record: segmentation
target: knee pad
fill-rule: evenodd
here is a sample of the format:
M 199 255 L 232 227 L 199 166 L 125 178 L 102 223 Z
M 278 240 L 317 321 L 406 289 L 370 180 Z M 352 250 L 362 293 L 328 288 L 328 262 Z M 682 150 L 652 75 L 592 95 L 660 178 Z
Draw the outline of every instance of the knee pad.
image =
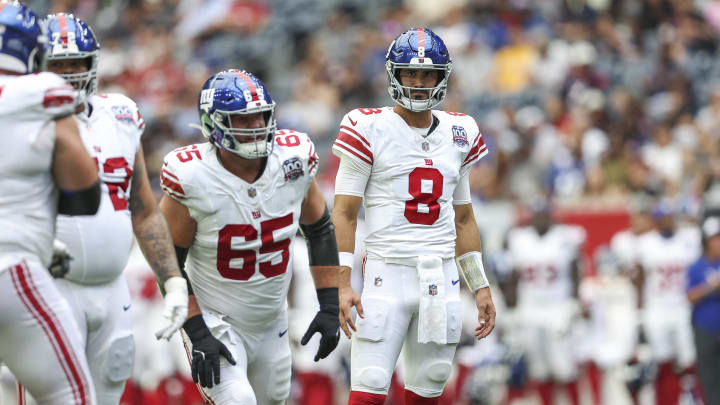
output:
M 452 370 L 452 366 L 450 362 L 442 360 L 444 361 L 437 361 L 429 364 L 425 370 L 425 374 L 430 381 L 444 385 L 448 379 L 450 375 Z
M 361 369 L 358 375 L 358 378 L 360 385 L 373 391 L 384 391 L 388 385 L 391 376 L 389 375 L 387 371 L 380 367 L 372 366 Z
M 289 397 L 291 385 L 291 358 L 289 355 L 273 363 L 267 390 L 267 394 L 270 399 L 277 401 L 283 401 Z
M 135 349 L 134 340 L 132 335 L 127 335 L 113 340 L 110 344 L 105 360 L 105 374 L 109 381 L 116 383 L 123 382 L 130 378 L 132 369 Z

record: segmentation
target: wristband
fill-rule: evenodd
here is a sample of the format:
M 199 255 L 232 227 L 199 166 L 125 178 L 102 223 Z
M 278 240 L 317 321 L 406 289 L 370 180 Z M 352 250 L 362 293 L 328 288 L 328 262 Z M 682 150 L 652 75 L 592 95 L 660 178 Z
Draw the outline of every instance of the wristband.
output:
M 462 276 L 466 284 L 471 291 L 475 292 L 479 289 L 489 287 L 489 283 L 486 277 L 482 261 L 482 253 L 475 251 L 473 251 L 456 258 L 456 262 L 458 269 L 458 271 Z
M 353 268 L 354 258 L 354 253 L 352 252 L 339 252 L 339 265 L 341 266 L 348 267 L 351 269 Z

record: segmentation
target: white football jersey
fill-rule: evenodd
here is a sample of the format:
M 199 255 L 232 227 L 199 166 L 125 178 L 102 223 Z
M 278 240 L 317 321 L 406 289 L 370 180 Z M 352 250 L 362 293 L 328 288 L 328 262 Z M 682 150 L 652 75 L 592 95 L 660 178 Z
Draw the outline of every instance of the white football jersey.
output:
M 519 272 L 518 297 L 518 304 L 531 306 L 562 303 L 572 296 L 572 264 L 574 260 L 579 259 L 580 249 L 586 238 L 585 230 L 581 227 L 569 225 L 553 225 L 548 232 L 543 235 L 539 235 L 534 227 L 528 226 L 512 229 L 508 234 L 508 250 L 513 268 Z
M 656 305 L 670 307 L 686 307 L 688 303 L 685 292 L 685 273 L 687 269 L 702 253 L 700 230 L 694 227 L 681 227 L 670 237 L 664 237 L 656 230 L 648 232 L 639 237 L 637 241 L 637 262 L 642 266 L 644 273 L 643 299 L 645 307 L 655 306 Z
M 204 310 L 211 310 L 228 317 L 227 321 L 239 329 L 262 330 L 286 308 L 286 298 L 292 271 L 290 260 L 292 256 L 293 240 L 298 230 L 302 203 L 316 173 L 319 161 L 313 143 L 306 134 L 288 130 L 276 132 L 273 148 L 261 177 L 251 184 L 230 173 L 219 160 L 215 146 L 210 143 L 196 144 L 177 149 L 166 155 L 161 177 L 164 192 L 188 208 L 190 215 L 197 224 L 197 229 L 187 257 L 185 268 L 199 305 Z
M 0 146 L 0 217 L 0 272 L 23 259 L 39 262 L 48 267 L 51 259 L 57 209 L 58 193 L 51 172 L 55 142 L 54 120 L 73 113 L 76 103 L 73 89 L 60 77 L 50 72 L 20 76 L 0 76 L 0 126 L 4 129 Z
M 438 255 L 445 258 L 454 257 L 456 232 L 454 223 L 453 194 L 461 176 L 467 173 L 475 162 L 487 154 L 487 148 L 473 118 L 464 114 L 441 111 L 431 111 L 439 123 L 431 134 L 424 138 L 389 107 L 356 109 L 345 115 L 332 149 L 336 155 L 348 157 L 366 168 L 370 175 L 365 189 L 364 202 L 368 234 L 365 240 L 368 257 L 373 258 L 414 258 L 420 255 Z
M 636 255 L 637 253 L 637 247 L 636 245 L 640 235 L 636 235 L 632 230 L 628 229 L 617 232 L 612 236 L 609 246 L 610 250 L 621 269 L 627 270 L 635 265 L 637 261 Z
M 57 219 L 57 238 L 66 244 L 73 259 L 70 263 L 70 270 L 65 278 L 76 283 L 87 284 L 96 284 L 110 282 L 121 274 L 129 256 L 133 241 L 133 233 L 128 201 L 132 185 L 131 181 L 136 155 L 144 128 L 144 124 L 136 104 L 124 95 L 118 94 L 101 94 L 90 97 L 89 104 L 92 108 L 89 117 L 85 114 L 78 115 L 80 133 L 86 148 L 98 167 L 99 177 L 102 181 L 101 203 L 98 212 L 92 216 L 67 216 L 59 215 Z

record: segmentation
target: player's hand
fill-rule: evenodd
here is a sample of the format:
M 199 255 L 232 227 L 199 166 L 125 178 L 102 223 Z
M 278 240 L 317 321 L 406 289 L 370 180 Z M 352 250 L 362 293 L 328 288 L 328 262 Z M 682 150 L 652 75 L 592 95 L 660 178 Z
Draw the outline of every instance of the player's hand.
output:
M 337 305 L 332 305 L 326 304 L 321 306 L 320 310 L 310 324 L 308 329 L 301 340 L 301 345 L 306 345 L 315 333 L 319 332 L 321 336 L 320 344 L 317 352 L 314 358 L 315 362 L 326 357 L 336 348 L 340 338 L 339 325 L 339 309 Z
M 157 340 L 164 339 L 169 341 L 172 336 L 186 321 L 188 310 L 188 292 L 187 283 L 185 279 L 181 277 L 170 277 L 164 284 L 165 293 L 164 302 L 164 311 L 163 315 L 169 320 L 169 325 L 155 333 Z
M 354 305 L 356 309 L 359 317 L 364 318 L 364 313 L 360 296 L 349 286 L 339 287 L 339 318 L 340 326 L 347 338 L 351 338 L 351 334 L 350 329 L 358 331 L 352 318 L 352 314 L 351 310 Z
M 199 383 L 203 387 L 211 388 L 220 382 L 220 356 L 225 357 L 230 364 L 236 365 L 236 362 L 230 352 L 224 344 L 213 336 L 203 320 L 202 315 L 197 315 L 187 320 L 185 324 L 184 329 L 192 343 L 192 350 L 191 373 L 194 382 Z
M 496 311 L 491 297 L 490 288 L 485 287 L 478 290 L 475 295 L 475 299 L 478 310 L 478 318 L 480 325 L 475 330 L 475 337 L 479 340 L 488 336 L 495 326 L 495 321 Z
M 74 259 L 69 253 L 67 246 L 59 240 L 55 239 L 53 243 L 53 255 L 48 269 L 53 278 L 63 278 L 68 272 L 70 268 L 70 261 Z

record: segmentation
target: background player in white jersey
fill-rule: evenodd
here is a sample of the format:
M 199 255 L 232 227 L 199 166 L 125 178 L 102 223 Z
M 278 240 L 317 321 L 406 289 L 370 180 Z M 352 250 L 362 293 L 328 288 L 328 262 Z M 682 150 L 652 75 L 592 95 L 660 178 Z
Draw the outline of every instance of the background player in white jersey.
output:
M 700 230 L 693 226 L 677 226 L 672 206 L 661 202 L 655 207 L 653 214 L 656 224 L 656 228 L 638 237 L 635 245 L 636 249 L 635 258 L 641 270 L 637 274 L 636 283 L 641 300 L 641 317 L 642 329 L 651 349 L 653 359 L 658 365 L 655 387 L 656 405 L 673 405 L 677 403 L 680 391 L 680 375 L 687 372 L 695 360 L 695 350 L 690 319 L 690 305 L 685 292 L 685 271 L 700 255 L 702 250 Z
M 29 74 L 38 71 L 44 66 L 46 37 L 35 14 L 21 3 L 0 2 L 0 40 L 7 46 L 0 47 L 0 120 L 3 128 L 0 165 L 0 285 L 0 359 L 35 396 L 41 404 L 95 404 L 95 397 L 79 330 L 67 302 L 58 292 L 47 270 L 51 260 L 56 213 L 83 215 L 94 214 L 98 209 L 100 189 L 96 170 L 82 143 L 76 122 L 71 116 L 75 107 L 74 90 L 61 78 L 51 73 Z
M 315 361 L 325 357 L 336 347 L 339 340 L 337 273 L 338 258 L 333 226 L 319 187 L 314 180 L 319 161 L 312 142 L 307 135 L 290 130 L 276 131 L 275 105 L 262 82 L 250 73 L 238 70 L 228 70 L 216 74 L 207 80 L 199 96 L 201 131 L 211 142 L 177 149 L 166 156 L 162 172 L 163 197 L 159 206 L 168 220 L 178 255 L 185 266 L 191 290 L 189 317 L 183 328 L 192 362 L 192 375 L 208 400 L 215 404 L 282 404 L 289 395 L 291 370 L 286 297 L 292 272 L 290 265 L 293 247 L 292 241 L 299 227 L 308 241 L 310 262 L 320 308 L 301 342 L 305 345 L 316 331 L 322 335 Z
M 56 252 L 51 270 L 60 293 L 68 300 L 79 325 L 99 405 L 118 405 L 126 382 L 130 376 L 134 355 L 130 296 L 126 280 L 122 273 L 131 251 L 134 233 L 138 243 L 165 292 L 165 311 L 171 323 L 163 332 L 167 339 L 184 323 L 187 312 L 187 285 L 178 268 L 167 226 L 155 203 L 145 167 L 140 138 L 145 127 L 135 102 L 120 94 L 96 94 L 97 72 L 99 45 L 90 27 L 72 14 L 60 13 L 46 17 L 45 22 L 50 40 L 48 55 L 48 70 L 58 74 L 74 86 L 79 104 L 76 110 L 81 136 L 86 148 L 95 161 L 102 184 L 101 205 L 95 216 L 58 216 L 56 238 L 67 247 L 67 252 Z M 73 258 L 68 262 L 60 257 L 68 253 Z
M 333 220 L 336 227 L 341 260 L 341 326 L 348 337 L 352 336 L 350 404 L 383 404 L 400 351 L 404 348 L 405 404 L 436 404 L 451 371 L 451 364 L 461 331 L 458 269 L 462 272 L 475 296 L 480 324 L 474 332 L 479 339 L 485 336 L 494 328 L 495 311 L 482 265 L 479 234 L 472 209 L 468 178 L 470 167 L 488 152 L 475 121 L 464 114 L 433 110 L 446 96 L 451 60 L 443 41 L 429 29 L 413 28 L 404 32 L 391 44 L 386 57 L 386 68 L 390 82 L 389 93 L 396 103 L 394 107 L 356 109 L 345 115 L 332 151 L 342 159 L 336 181 Z M 364 196 L 368 232 L 362 302 L 350 284 L 357 215 Z M 351 306 L 356 306 L 360 318 L 356 327 L 351 315 Z
M 582 227 L 554 223 L 550 205 L 543 201 L 532 205 L 533 214 L 530 225 L 512 229 L 507 236 L 509 259 L 514 271 L 509 285 L 510 291 L 506 296 L 509 305 L 515 306 L 524 337 L 523 347 L 527 355 L 529 377 L 535 381 L 543 405 L 553 404 L 554 388 L 556 384 L 565 386 L 572 405 L 579 405 L 579 396 L 577 383 L 578 371 L 573 332 L 573 327 L 579 314 L 578 291 L 580 275 L 579 261 L 581 247 L 587 237 Z

